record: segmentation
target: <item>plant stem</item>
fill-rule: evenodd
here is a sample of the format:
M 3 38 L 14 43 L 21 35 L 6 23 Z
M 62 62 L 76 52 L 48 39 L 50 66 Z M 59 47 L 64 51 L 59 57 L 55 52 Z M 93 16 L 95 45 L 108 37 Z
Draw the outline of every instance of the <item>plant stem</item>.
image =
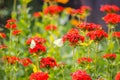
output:
M 73 70 L 76 70 L 76 66 L 75 55 L 75 48 L 74 46 L 72 50 L 73 60 Z
M 18 64 L 13 65 L 13 80 L 16 80 L 16 66 Z
M 114 27 L 116 26 L 113 25 L 108 25 L 108 35 L 109 33 L 108 42 L 108 47 L 110 43 L 111 44 L 112 43 L 113 44 L 112 40 L 113 42 L 112 37 L 112 35 L 114 31 Z M 112 53 L 113 49 L 112 47 L 110 50 L 110 53 Z
M 97 79 L 97 58 L 98 50 L 99 46 L 97 41 L 95 44 L 96 51 L 95 56 L 95 76 Z
M 62 72 L 63 80 L 65 80 L 64 71 L 63 65 L 62 67 Z
M 13 7 L 13 11 L 15 11 L 16 7 L 16 0 L 14 0 Z
M 36 55 L 36 63 L 37 71 L 39 71 L 39 57 L 40 56 Z
M 90 57 L 90 47 L 88 45 L 88 57 Z
M 28 77 L 27 68 L 23 69 L 25 70 L 25 74 L 26 80 L 28 80 Z
M 119 39 L 117 37 L 115 38 L 116 40 L 118 48 L 120 46 Z M 118 49 L 119 49 L 119 48 Z
M 12 43 L 12 29 L 10 29 L 10 33 L 9 37 L 10 41 L 9 46 L 9 55 L 11 55 Z
M 85 17 L 84 22 L 84 26 L 86 26 L 87 21 L 87 17 Z
M 13 68 L 11 68 L 12 65 L 8 65 L 11 67 L 9 67 L 10 73 L 9 74 L 10 80 L 14 80 L 12 78 L 12 74 Z
M 108 78 L 109 76 L 109 80 L 113 80 L 112 78 L 113 74 L 112 76 L 113 70 L 113 64 L 112 66 L 113 63 L 109 60 L 108 59 L 108 64 L 109 74 Z
M 13 5 L 13 9 L 11 17 L 12 15 L 12 18 L 16 18 L 16 2 L 18 1 L 14 0 Z

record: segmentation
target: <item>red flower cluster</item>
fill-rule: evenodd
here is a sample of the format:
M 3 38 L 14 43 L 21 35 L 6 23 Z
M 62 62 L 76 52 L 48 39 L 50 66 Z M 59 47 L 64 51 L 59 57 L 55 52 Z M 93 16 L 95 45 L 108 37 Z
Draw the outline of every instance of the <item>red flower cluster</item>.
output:
M 46 31 L 52 31 L 57 29 L 58 28 L 54 25 L 47 25 L 45 28 Z
M 113 35 L 113 37 L 120 38 L 120 32 L 114 32 Z
M 29 51 L 31 53 L 36 53 L 40 51 L 41 52 L 46 52 L 46 47 L 41 44 L 36 44 L 34 48 L 30 48 Z
M 116 59 L 116 54 L 112 53 L 111 54 L 107 54 L 103 55 L 103 58 L 107 59 L 112 60 Z
M 9 19 L 8 21 L 7 19 L 6 28 L 11 29 L 9 28 L 14 29 L 16 28 L 16 20 L 14 19 Z
M 80 8 L 75 10 L 74 8 L 71 12 L 71 14 L 77 14 L 75 15 L 79 14 L 80 14 L 80 15 L 88 12 L 92 9 L 88 6 L 81 6 Z
M 79 34 L 79 33 L 78 29 L 74 28 L 73 28 L 69 30 L 68 33 L 68 34 L 72 33 L 72 34 L 76 33 L 74 34 Z
M 82 42 L 84 42 L 84 37 L 80 35 L 78 30 L 76 29 L 70 29 L 67 34 L 63 36 L 63 42 L 69 41 L 71 43 L 69 44 L 75 46 L 79 44 L 80 40 Z
M 113 13 L 109 14 L 107 14 L 107 15 L 103 17 L 105 18 L 103 18 L 106 23 L 109 24 L 115 24 L 120 23 L 120 15 Z
M 20 58 L 19 58 L 15 56 L 4 56 L 3 59 L 4 60 L 11 64 L 15 64 L 15 63 L 20 61 Z
M 80 9 L 82 13 L 90 11 L 92 9 L 88 6 L 81 6 Z
M 29 38 L 26 42 L 26 44 L 30 44 L 29 52 L 32 53 L 46 52 L 46 47 L 42 44 L 46 42 L 46 40 L 37 36 L 36 36 L 32 38 Z
M 100 11 L 107 12 L 108 13 L 112 13 L 120 11 L 120 8 L 118 6 L 114 5 L 103 5 L 102 7 L 101 5 Z
M 40 12 L 34 12 L 33 15 L 35 18 L 39 18 L 41 16 Z
M 80 29 L 89 31 L 101 29 L 102 28 L 101 25 L 99 25 L 92 23 L 82 23 L 77 26 L 80 28 Z
M 120 72 L 118 72 L 115 77 L 115 80 L 120 80 Z
M 31 44 L 31 41 L 34 40 L 36 44 L 42 44 L 46 42 L 46 40 L 45 39 L 38 36 L 33 37 L 29 38 L 26 42 L 26 44 L 29 44 L 27 45 Z
M 25 66 L 25 67 L 30 65 L 31 63 L 32 65 L 32 62 L 30 58 L 22 58 L 24 59 L 20 59 L 20 63 L 24 66 Z
M 72 74 L 72 80 L 92 80 L 90 76 L 91 75 L 88 75 L 85 71 L 79 70 L 75 72 Z
M 91 40 L 99 41 L 103 39 L 103 38 L 107 38 L 108 36 L 108 34 L 103 30 L 94 30 L 96 31 L 91 31 L 87 33 L 87 36 L 90 37 Z
M 21 30 L 15 30 L 11 33 L 16 36 L 20 34 L 21 34 Z
M 47 14 L 51 14 L 51 15 L 59 13 L 63 11 L 63 7 L 61 6 L 51 5 L 53 6 L 50 6 L 44 9 L 44 13 Z
M 0 45 L 0 49 L 6 49 L 8 47 L 5 45 Z
M 25 65 L 25 67 L 30 65 L 31 63 L 32 65 L 32 61 L 28 58 L 25 58 L 21 59 L 15 56 L 5 56 L 4 55 L 3 60 L 6 61 L 11 64 L 15 64 L 16 62 L 21 63 L 24 67 Z
M 91 58 L 83 57 L 81 58 L 79 58 L 78 61 L 79 64 L 91 63 L 93 60 Z
M 32 73 L 30 76 L 30 80 L 48 80 L 49 77 L 47 73 L 41 72 L 35 72 L 37 73 Z
M 6 34 L 2 32 L 0 32 L 0 38 L 6 38 Z
M 57 64 L 54 58 L 48 57 L 44 58 L 42 58 L 40 62 L 40 67 L 43 68 L 52 68 L 56 66 L 57 66 Z

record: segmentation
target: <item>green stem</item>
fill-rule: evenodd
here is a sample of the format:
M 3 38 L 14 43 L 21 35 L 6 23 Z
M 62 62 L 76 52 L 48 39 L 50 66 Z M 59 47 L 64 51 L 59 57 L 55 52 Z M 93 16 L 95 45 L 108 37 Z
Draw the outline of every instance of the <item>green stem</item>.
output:
M 110 68 L 110 64 L 108 59 L 107 61 L 108 63 L 107 64 L 108 68 L 107 66 L 107 73 L 108 71 L 107 75 L 107 79 L 111 80 L 110 79 L 110 70 L 109 72 Z
M 37 27 L 38 19 L 39 18 L 35 18 L 35 27 L 33 27 L 33 31 L 36 32 L 38 31 L 38 25 Z
M 63 65 L 62 67 L 62 72 L 63 80 L 65 80 L 64 71 Z
M 36 63 L 37 71 L 39 71 L 39 57 L 40 56 L 36 55 Z
M 28 73 L 26 72 L 28 72 L 27 68 L 23 69 L 25 70 L 25 74 L 26 80 L 28 80 Z
M 85 17 L 84 22 L 84 27 L 86 25 L 87 21 L 87 17 Z
M 14 0 L 13 7 L 13 11 L 17 10 L 16 9 L 16 0 Z
M 9 65 L 10 67 L 9 66 L 10 73 L 9 74 L 10 80 L 14 80 L 12 79 L 13 75 L 12 77 L 13 73 L 12 75 L 13 68 L 11 66 L 13 65 Z
M 16 0 L 14 0 L 13 5 L 12 17 L 12 18 L 16 18 Z
M 88 57 L 90 57 L 90 47 L 88 45 Z
M 76 70 L 76 66 L 75 55 L 75 48 L 74 46 L 72 50 L 73 60 L 73 71 Z
M 6 60 L 4 63 L 4 68 L 7 80 L 9 80 L 9 67 L 8 67 L 9 65 Z
M 13 65 L 13 80 L 16 80 L 16 66 L 18 64 Z
M 119 48 L 120 44 L 118 38 L 116 38 L 116 41 Z
M 9 49 L 9 55 L 11 55 L 12 43 L 12 29 L 10 29 L 10 33 L 9 40 L 10 38 Z
M 108 67 L 109 71 L 109 77 L 108 75 L 109 79 L 109 80 L 113 80 L 112 77 L 113 79 L 112 75 L 113 76 L 112 72 L 113 74 L 113 65 L 111 64 L 113 64 L 109 59 L 108 64 L 109 69 Z
M 96 51 L 95 56 L 95 77 L 97 78 L 98 73 L 97 72 L 97 58 L 98 50 L 99 46 L 97 41 L 95 44 Z
M 113 25 L 108 25 L 108 35 L 109 33 L 108 42 L 108 47 L 109 45 L 109 44 L 113 43 L 112 40 L 113 42 L 112 37 L 113 39 L 112 35 L 114 31 L 114 27 L 116 26 Z M 113 49 L 114 48 L 110 49 L 110 53 L 112 53 Z

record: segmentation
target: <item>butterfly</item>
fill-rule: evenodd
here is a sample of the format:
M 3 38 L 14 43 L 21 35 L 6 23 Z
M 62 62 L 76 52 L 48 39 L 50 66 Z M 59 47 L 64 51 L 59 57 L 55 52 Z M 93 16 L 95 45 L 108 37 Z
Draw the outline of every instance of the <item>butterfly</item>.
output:
M 35 48 L 36 44 L 37 43 L 33 40 L 31 40 L 30 48 L 32 49 Z
M 63 42 L 62 39 L 58 39 L 53 42 L 56 46 L 60 47 L 63 46 Z

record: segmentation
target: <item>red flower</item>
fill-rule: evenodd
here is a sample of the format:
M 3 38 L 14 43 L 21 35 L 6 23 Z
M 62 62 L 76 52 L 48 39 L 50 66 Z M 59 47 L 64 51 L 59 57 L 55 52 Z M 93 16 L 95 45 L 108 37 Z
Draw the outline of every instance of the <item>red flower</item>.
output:
M 79 64 L 90 63 L 93 61 L 91 58 L 83 57 L 81 58 L 79 58 L 78 61 Z
M 31 63 L 32 65 L 32 60 L 31 62 L 30 58 L 22 58 L 24 59 L 20 59 L 20 63 L 24 66 L 25 66 L 25 67 L 30 65 Z
M 120 80 L 120 72 L 118 72 L 115 77 L 115 80 Z
M 79 33 L 78 29 L 74 28 L 73 28 L 68 31 L 69 35 L 70 33 L 73 34 L 79 34 Z
M 35 53 L 46 52 L 46 47 L 42 44 L 46 42 L 46 40 L 40 37 L 36 36 L 32 38 L 29 38 L 26 42 L 26 44 L 30 44 L 29 52 L 31 53 Z
M 120 38 L 120 32 L 114 32 L 113 35 L 113 37 Z
M 82 13 L 90 11 L 92 9 L 88 6 L 81 6 L 80 9 Z
M 16 20 L 14 19 L 9 19 L 8 21 L 7 19 L 6 28 L 11 29 L 9 28 L 14 29 L 16 28 Z
M 6 38 L 6 34 L 2 32 L 0 32 L 0 37 L 2 38 Z
M 42 58 L 40 62 L 40 67 L 43 68 L 52 68 L 56 66 L 57 66 L 57 64 L 54 58 L 48 57 L 44 58 Z
M 18 35 L 21 34 L 21 30 L 15 30 L 11 33 L 14 35 Z
M 6 49 L 8 47 L 5 45 L 0 45 L 0 49 Z
M 101 25 L 99 25 L 92 23 L 82 23 L 77 26 L 80 28 L 80 29 L 89 31 L 101 29 L 102 28 Z
M 26 42 L 26 44 L 31 44 L 31 41 L 34 40 L 36 44 L 42 44 L 46 42 L 46 40 L 45 39 L 38 36 L 34 36 L 36 37 L 29 38 Z
M 72 14 L 80 15 L 79 14 L 81 15 L 89 12 L 91 9 L 89 6 L 82 6 L 78 9 L 74 9 L 71 11 L 71 15 Z
M 7 56 L 3 57 L 3 60 L 6 60 L 8 63 L 13 64 L 14 64 L 20 60 L 18 57 L 14 56 Z
M 112 60 L 116 59 L 116 54 L 112 53 L 108 54 L 103 55 L 103 58 L 107 59 Z
M 120 11 L 119 7 L 115 5 L 103 5 L 102 7 L 101 5 L 100 11 L 107 12 L 108 13 L 112 13 Z
M 92 80 L 90 76 L 91 75 L 88 75 L 85 71 L 79 70 L 75 72 L 72 74 L 72 80 Z
M 47 14 L 51 14 L 51 15 L 59 13 L 63 11 L 63 7 L 54 5 L 53 5 L 51 6 L 50 6 L 44 9 L 44 13 Z
M 34 12 L 33 15 L 35 18 L 39 18 L 41 16 L 40 12 Z
M 8 22 L 6 23 L 15 23 L 17 21 L 14 19 L 10 19 L 6 21 Z
M 107 14 L 107 15 L 103 17 L 105 18 L 103 18 L 106 23 L 109 24 L 115 24 L 120 23 L 120 15 L 112 13 L 111 14 Z
M 107 38 L 108 36 L 108 34 L 103 30 L 94 30 L 96 31 L 91 31 L 87 33 L 87 36 L 90 37 L 91 41 L 92 40 L 98 41 L 104 39 L 102 38 Z
M 54 25 L 47 25 L 45 28 L 46 31 L 50 31 L 55 30 L 58 28 Z
M 36 44 L 33 48 L 29 48 L 29 52 L 31 53 L 35 53 L 46 52 L 46 47 L 41 44 Z
M 35 72 L 37 73 L 32 73 L 30 76 L 30 80 L 48 80 L 49 77 L 47 73 L 41 72 Z
M 67 34 L 63 36 L 63 42 L 69 41 L 70 43 L 70 45 L 74 45 L 74 46 L 79 44 L 80 40 L 82 42 L 84 42 L 84 37 L 80 35 L 77 29 L 71 29 Z

